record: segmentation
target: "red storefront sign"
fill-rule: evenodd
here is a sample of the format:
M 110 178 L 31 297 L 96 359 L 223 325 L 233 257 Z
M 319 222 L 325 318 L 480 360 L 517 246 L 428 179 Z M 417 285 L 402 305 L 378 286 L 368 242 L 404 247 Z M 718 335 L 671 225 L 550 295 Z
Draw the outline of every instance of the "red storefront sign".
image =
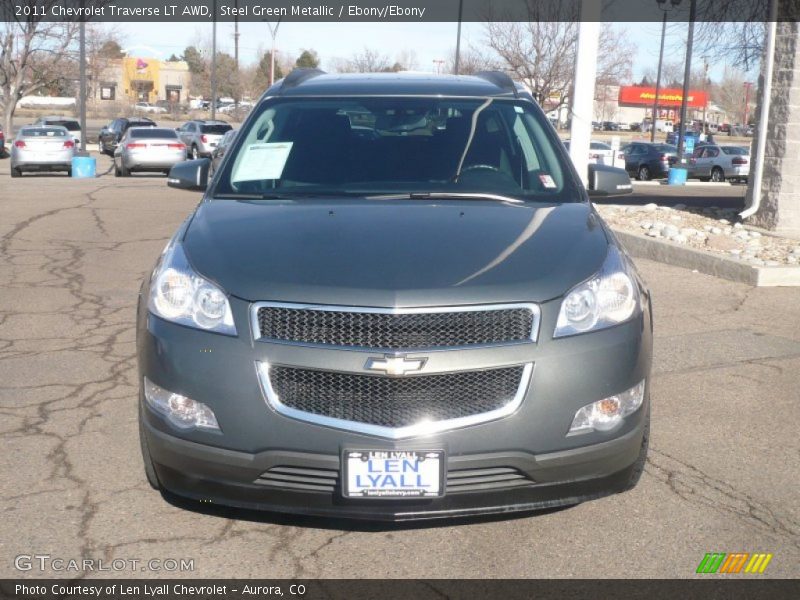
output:
M 620 105 L 652 107 L 655 99 L 655 87 L 631 86 L 621 86 L 619 90 L 619 97 L 618 101 Z M 681 105 L 683 93 L 681 89 L 663 88 L 659 90 L 659 99 L 658 104 L 662 107 L 678 107 Z M 698 91 L 690 90 L 687 99 L 687 106 L 691 108 L 702 108 L 708 104 L 708 94 L 703 91 Z

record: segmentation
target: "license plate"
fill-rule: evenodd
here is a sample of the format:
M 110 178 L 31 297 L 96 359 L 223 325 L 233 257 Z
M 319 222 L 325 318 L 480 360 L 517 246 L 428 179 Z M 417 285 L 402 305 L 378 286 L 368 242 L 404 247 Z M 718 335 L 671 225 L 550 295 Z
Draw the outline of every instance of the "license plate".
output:
M 437 497 L 444 495 L 444 454 L 443 450 L 408 451 L 346 450 L 344 454 L 343 495 L 350 498 L 392 498 L 390 499 Z

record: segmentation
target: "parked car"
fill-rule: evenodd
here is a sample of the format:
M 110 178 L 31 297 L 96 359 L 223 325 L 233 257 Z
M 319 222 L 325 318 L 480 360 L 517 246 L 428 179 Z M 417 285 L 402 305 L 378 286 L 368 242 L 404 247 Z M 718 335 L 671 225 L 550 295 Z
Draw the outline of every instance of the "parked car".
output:
M 615 160 L 615 152 L 611 146 L 603 142 L 591 140 L 589 152 L 589 163 L 613 166 L 624 168 L 625 160 L 624 154 L 621 150 L 617 150 Z M 563 145 L 569 150 L 570 144 L 570 140 L 566 140 Z
M 619 124 L 615 122 L 609 121 L 606 121 L 602 122 L 602 130 L 605 131 L 619 131 Z
M 24 172 L 33 171 L 65 171 L 70 177 L 72 172 L 72 160 L 75 150 L 75 143 L 69 131 L 64 126 L 24 126 L 18 132 L 11 147 L 10 171 L 11 177 L 20 177 Z
M 531 95 L 502 73 L 440 78 L 410 74 L 327 74 L 297 68 L 265 93 L 236 137 L 215 177 L 208 182 L 208 158 L 178 164 L 170 171 L 169 186 L 205 192 L 203 199 L 170 241 L 141 288 L 137 327 L 141 446 L 147 478 L 154 487 L 223 504 L 285 512 L 357 518 L 406 520 L 507 512 L 571 504 L 632 488 L 641 476 L 647 454 L 652 327 L 649 292 L 635 268 L 589 200 L 590 195 L 630 193 L 630 179 L 622 170 L 593 164 L 588 194 L 557 136 Z M 368 113 L 373 135 L 353 134 L 350 114 Z
M 2 127 L 0 127 L 0 158 L 5 158 L 7 155 L 5 140 L 5 135 L 3 131 Z
M 229 129 L 222 137 L 215 148 L 213 150 L 211 154 L 211 162 L 210 167 L 211 173 L 214 173 L 219 167 L 228 149 L 233 142 L 237 133 L 238 129 Z
M 187 122 L 177 130 L 180 138 L 187 146 L 190 156 L 194 159 L 201 157 L 210 157 L 213 150 L 217 145 L 224 134 L 232 129 L 231 125 L 225 121 L 207 120 L 194 120 Z
M 119 118 L 115 119 L 105 127 L 100 130 L 98 137 L 98 145 L 101 152 L 108 154 L 112 156 L 120 140 L 126 131 L 131 127 L 156 127 L 157 123 L 148 118 L 140 117 L 134 117 L 132 118 Z
M 742 182 L 747 182 L 751 166 L 750 161 L 749 148 L 734 146 L 724 146 L 713 144 L 701 144 L 695 148 L 694 152 L 687 166 L 689 177 L 695 177 L 705 181 L 723 182 L 727 179 Z
M 634 142 L 623 146 L 622 151 L 625 158 L 625 169 L 631 175 L 642 181 L 667 177 L 671 166 L 677 161 L 677 147 L 668 144 L 658 143 Z
M 117 177 L 129 176 L 132 172 L 153 171 L 163 171 L 166 175 L 175 164 L 186 160 L 187 155 L 186 146 L 179 140 L 175 130 L 166 128 L 148 127 L 131 127 L 127 131 L 114 152 L 114 170 Z
M 39 118 L 33 125 L 38 127 L 41 126 L 63 126 L 69 131 L 75 143 L 76 147 L 80 147 L 82 136 L 80 124 L 77 120 L 60 116 L 48 116 Z
M 159 114 L 164 114 L 168 112 L 167 108 L 165 108 L 156 104 L 152 104 L 148 102 L 138 102 L 134 104 L 134 110 L 137 112 Z

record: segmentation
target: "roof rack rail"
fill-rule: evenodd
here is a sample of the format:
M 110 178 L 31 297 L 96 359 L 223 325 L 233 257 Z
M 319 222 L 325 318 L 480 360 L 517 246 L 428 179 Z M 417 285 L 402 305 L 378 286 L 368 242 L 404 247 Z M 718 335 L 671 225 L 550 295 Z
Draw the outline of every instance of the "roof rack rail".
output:
M 326 74 L 326 72 L 322 70 L 314 68 L 295 68 L 284 78 L 280 88 L 282 90 L 295 87 L 307 80 L 322 75 Z
M 516 85 L 512 78 L 507 73 L 500 71 L 482 71 L 475 74 L 475 76 L 490 82 L 507 92 L 513 93 L 515 97 L 518 97 L 518 90 Z

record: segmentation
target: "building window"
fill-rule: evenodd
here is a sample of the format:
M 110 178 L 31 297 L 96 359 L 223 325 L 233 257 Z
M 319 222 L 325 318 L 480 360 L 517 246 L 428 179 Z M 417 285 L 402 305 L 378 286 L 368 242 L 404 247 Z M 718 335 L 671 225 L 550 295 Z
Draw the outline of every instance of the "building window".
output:
M 116 85 L 104 85 L 106 84 L 100 86 L 100 96 L 101 100 L 114 100 L 116 93 Z

